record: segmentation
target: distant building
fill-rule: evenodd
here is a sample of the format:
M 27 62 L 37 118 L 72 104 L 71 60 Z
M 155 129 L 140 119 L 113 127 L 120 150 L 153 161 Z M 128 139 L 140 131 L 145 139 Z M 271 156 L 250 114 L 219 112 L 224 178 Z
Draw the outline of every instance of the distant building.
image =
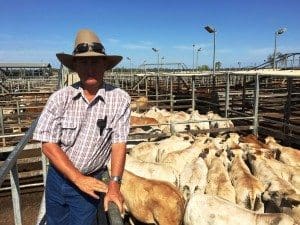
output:
M 0 74 L 1 80 L 4 80 L 8 78 L 25 78 L 48 77 L 52 75 L 52 68 L 50 63 L 0 63 Z

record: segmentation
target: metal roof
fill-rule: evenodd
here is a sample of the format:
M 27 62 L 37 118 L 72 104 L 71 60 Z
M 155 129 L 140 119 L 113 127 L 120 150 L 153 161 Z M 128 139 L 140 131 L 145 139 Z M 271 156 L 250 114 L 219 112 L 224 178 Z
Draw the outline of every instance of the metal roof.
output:
M 50 68 L 51 66 L 51 64 L 49 63 L 0 63 L 0 68 Z

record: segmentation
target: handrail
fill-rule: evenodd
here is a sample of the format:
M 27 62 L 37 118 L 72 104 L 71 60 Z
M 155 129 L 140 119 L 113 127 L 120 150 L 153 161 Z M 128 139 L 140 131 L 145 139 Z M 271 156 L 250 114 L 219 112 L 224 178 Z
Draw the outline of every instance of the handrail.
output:
M 0 169 L 0 188 L 4 181 L 6 176 L 16 163 L 17 159 L 21 152 L 24 148 L 30 139 L 37 124 L 38 119 L 36 119 L 32 124 L 29 129 L 25 134 L 18 144 L 15 146 L 14 150 L 10 153 L 8 157 L 5 161 Z

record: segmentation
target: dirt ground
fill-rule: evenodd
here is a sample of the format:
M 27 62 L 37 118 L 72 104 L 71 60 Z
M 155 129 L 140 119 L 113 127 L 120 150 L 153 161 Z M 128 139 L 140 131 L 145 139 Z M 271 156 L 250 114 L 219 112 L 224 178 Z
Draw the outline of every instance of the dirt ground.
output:
M 36 224 L 36 220 L 38 215 L 40 205 L 43 193 L 43 189 L 41 188 L 36 188 L 32 189 L 28 190 L 22 190 L 21 193 L 21 199 L 22 221 L 22 225 L 32 225 Z M 10 192 L 8 192 L 2 193 L 4 192 L 0 193 L 0 225 L 15 225 L 14 220 L 13 209 L 12 200 Z

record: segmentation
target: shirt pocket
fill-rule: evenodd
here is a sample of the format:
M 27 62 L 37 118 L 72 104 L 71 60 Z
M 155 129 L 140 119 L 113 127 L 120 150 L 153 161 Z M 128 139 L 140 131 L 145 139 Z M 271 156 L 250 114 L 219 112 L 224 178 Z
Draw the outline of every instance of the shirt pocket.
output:
M 79 129 L 79 124 L 73 121 L 71 121 L 63 120 L 61 126 L 62 133 L 61 134 L 61 143 L 66 146 L 72 146 L 75 142 L 76 139 L 78 135 Z
M 112 137 L 113 129 L 111 128 L 105 128 L 103 131 L 102 135 L 100 137 L 100 134 L 96 143 L 96 149 L 102 148 L 101 149 L 108 145 L 110 145 L 112 142 Z

